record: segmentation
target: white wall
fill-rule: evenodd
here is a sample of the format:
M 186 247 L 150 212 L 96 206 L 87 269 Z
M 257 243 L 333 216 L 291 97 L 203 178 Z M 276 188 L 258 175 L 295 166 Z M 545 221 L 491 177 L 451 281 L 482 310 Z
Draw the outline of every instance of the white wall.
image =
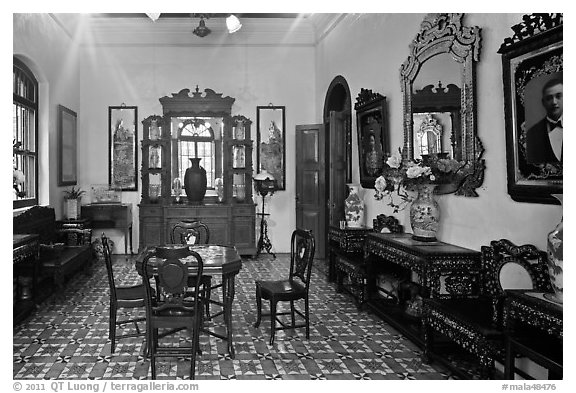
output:
M 505 126 L 501 56 L 496 52 L 505 38 L 511 36 L 510 27 L 522 20 L 522 14 L 467 14 L 464 18 L 465 25 L 476 25 L 482 29 L 480 60 L 477 66 L 477 120 L 478 134 L 485 147 L 486 172 L 483 186 L 477 190 L 480 196 L 476 198 L 466 198 L 453 195 L 439 196 L 442 216 L 439 240 L 478 250 L 493 239 L 507 238 L 517 244 L 531 243 L 542 249 L 546 249 L 546 235 L 560 220 L 562 213 L 560 206 L 514 202 L 507 193 L 505 137 Z M 316 104 L 322 105 L 329 83 L 338 74 L 347 79 L 354 102 L 361 88 L 368 88 L 387 97 L 391 146 L 395 149 L 403 145 L 402 102 L 399 71 L 401 65 L 409 55 L 409 44 L 419 31 L 424 14 L 357 14 L 348 16 L 318 45 L 317 54 Z M 368 224 L 378 214 L 392 214 L 391 209 L 382 202 L 373 199 L 374 190 L 364 190 Z M 359 183 L 355 116 L 353 116 L 353 180 Z M 396 215 L 410 231 L 407 209 Z
M 62 105 L 74 111 L 81 117 L 79 101 L 79 70 L 78 51 L 72 40 L 48 14 L 13 14 L 13 55 L 19 58 L 34 72 L 39 82 L 39 98 L 40 104 L 38 112 L 39 120 L 39 152 L 40 158 L 39 169 L 39 204 L 50 205 L 56 209 L 56 216 L 60 218 L 63 207 L 62 193 L 65 188 L 57 186 L 58 152 L 58 105 Z
M 252 46 L 203 47 L 197 46 L 133 46 L 85 48 L 81 60 L 81 92 L 80 147 L 79 154 L 82 164 L 79 169 L 83 187 L 88 190 L 91 184 L 106 184 L 108 180 L 108 106 L 117 106 L 123 103 L 129 106 L 137 106 L 139 121 L 153 114 L 163 114 L 159 98 L 179 92 L 183 88 L 194 90 L 197 84 L 201 92 L 207 88 L 236 99 L 231 114 L 242 114 L 252 120 L 252 139 L 256 142 L 256 107 L 270 104 L 286 106 L 286 176 L 287 190 L 277 192 L 266 204 L 266 210 L 270 209 L 269 236 L 276 252 L 289 252 L 290 235 L 295 226 L 294 152 L 295 146 L 294 125 L 314 122 L 316 114 L 312 100 L 315 96 L 314 51 L 312 46 Z M 140 200 L 141 186 L 137 192 L 123 192 L 123 201 L 134 205 L 134 246 L 138 245 L 138 222 L 137 205 Z M 124 248 L 122 233 L 110 233 L 120 250 Z M 142 138 L 142 126 L 139 122 L 139 137 Z M 256 148 L 252 161 L 256 164 Z M 260 197 L 254 197 L 255 201 L 260 203 Z

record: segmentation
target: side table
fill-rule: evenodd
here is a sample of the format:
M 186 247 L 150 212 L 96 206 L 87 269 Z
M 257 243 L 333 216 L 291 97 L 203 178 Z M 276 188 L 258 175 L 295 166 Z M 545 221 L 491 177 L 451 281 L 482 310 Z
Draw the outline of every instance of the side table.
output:
M 13 234 L 13 282 L 14 286 L 13 299 L 13 322 L 15 325 L 24 319 L 35 308 L 35 304 L 39 271 L 39 263 L 38 259 L 39 245 L 39 236 L 36 234 Z
M 346 227 L 342 228 L 333 225 L 329 227 L 328 237 L 329 243 L 329 272 L 328 274 L 330 282 L 336 280 L 338 291 L 343 290 L 351 294 L 354 298 L 358 307 L 360 307 L 366 302 L 366 279 L 367 270 L 364 265 L 364 243 L 367 233 L 372 232 L 372 228 L 366 227 Z
M 503 312 L 506 330 L 506 346 L 505 379 L 514 379 L 516 373 L 525 379 L 535 379 L 523 371 L 518 369 L 515 362 L 517 355 L 525 356 L 549 370 L 549 379 L 562 379 L 563 373 L 563 305 L 547 299 L 544 293 L 527 290 L 508 290 Z

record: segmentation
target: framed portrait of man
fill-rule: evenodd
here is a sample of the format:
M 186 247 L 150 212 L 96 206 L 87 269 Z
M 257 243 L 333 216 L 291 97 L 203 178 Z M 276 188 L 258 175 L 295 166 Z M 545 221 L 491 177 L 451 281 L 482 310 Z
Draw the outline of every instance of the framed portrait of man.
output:
M 524 16 L 523 22 L 512 27 L 515 35 L 505 40 L 499 51 L 502 55 L 505 106 L 508 191 L 513 200 L 524 202 L 547 203 L 560 203 L 551 195 L 563 193 L 563 14 L 534 14 Z

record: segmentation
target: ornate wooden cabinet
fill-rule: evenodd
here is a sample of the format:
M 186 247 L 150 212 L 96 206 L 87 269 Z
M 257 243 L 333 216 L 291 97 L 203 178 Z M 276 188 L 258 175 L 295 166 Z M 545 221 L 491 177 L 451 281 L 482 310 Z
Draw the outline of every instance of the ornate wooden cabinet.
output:
M 253 143 L 250 132 L 252 121 L 241 115 L 231 116 L 231 109 L 235 99 L 206 89 L 201 93 L 197 86 L 195 92 L 186 89 L 160 99 L 163 109 L 163 116 L 152 115 L 143 120 L 142 161 L 142 194 L 140 207 L 140 248 L 169 242 L 171 228 L 178 221 L 184 219 L 194 219 L 204 221 L 210 228 L 210 241 L 214 243 L 235 245 L 241 254 L 255 254 L 255 205 L 252 197 Z M 183 189 L 185 173 L 190 158 L 202 158 L 201 164 L 207 171 L 207 193 L 201 203 L 189 203 Z M 221 180 L 223 185 L 221 197 L 217 197 L 217 184 Z
M 480 252 L 438 241 L 432 242 L 421 242 L 412 239 L 411 234 L 397 233 L 390 234 L 376 233 L 368 233 L 365 242 L 365 257 L 368 268 L 368 306 L 378 315 L 404 334 L 419 346 L 423 346 L 423 334 L 420 315 L 418 315 L 418 305 L 423 298 L 430 297 L 448 298 L 475 295 L 479 290 Z M 382 273 L 392 271 L 400 278 L 396 295 L 386 296 L 379 288 L 378 278 Z

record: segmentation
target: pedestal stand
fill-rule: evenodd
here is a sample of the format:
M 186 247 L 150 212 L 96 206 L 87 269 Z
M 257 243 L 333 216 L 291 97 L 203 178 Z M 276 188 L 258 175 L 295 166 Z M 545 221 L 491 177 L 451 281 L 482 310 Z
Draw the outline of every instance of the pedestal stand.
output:
M 264 249 L 268 254 L 272 255 L 275 260 L 276 254 L 271 251 L 272 245 L 268 235 L 266 216 L 269 216 L 269 213 L 264 213 L 264 206 L 265 208 L 264 202 L 265 196 L 262 196 L 262 212 L 257 214 L 261 216 L 260 229 L 260 236 L 258 241 L 256 257 L 258 257 Z

